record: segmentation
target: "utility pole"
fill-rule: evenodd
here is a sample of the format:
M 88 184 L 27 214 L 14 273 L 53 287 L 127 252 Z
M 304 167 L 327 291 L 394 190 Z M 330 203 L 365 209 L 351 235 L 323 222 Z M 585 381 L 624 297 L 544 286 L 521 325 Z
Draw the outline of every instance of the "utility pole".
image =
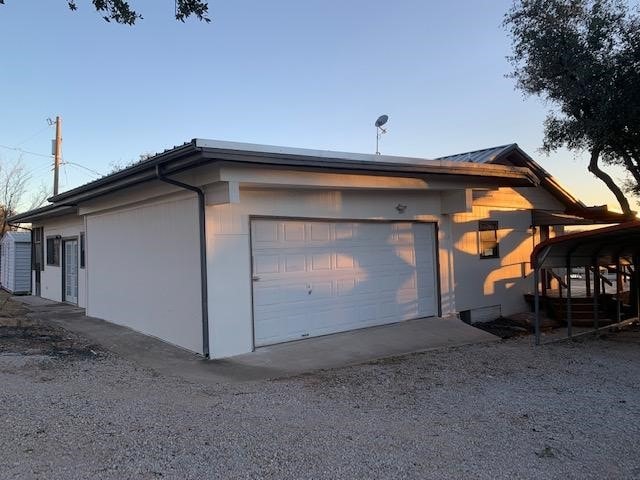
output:
M 59 174 L 59 169 L 62 155 L 61 154 L 62 139 L 61 135 L 61 131 L 62 121 L 60 116 L 56 116 L 56 134 L 54 142 L 54 179 L 53 192 L 54 196 L 58 194 Z

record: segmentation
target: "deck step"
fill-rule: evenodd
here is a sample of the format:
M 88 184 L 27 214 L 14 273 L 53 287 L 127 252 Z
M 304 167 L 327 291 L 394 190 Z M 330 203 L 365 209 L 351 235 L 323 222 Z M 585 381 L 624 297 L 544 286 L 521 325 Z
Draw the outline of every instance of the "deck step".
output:
M 587 319 L 580 319 L 572 318 L 572 326 L 579 327 L 593 327 L 594 323 L 593 318 Z M 600 327 L 613 324 L 617 322 L 616 320 L 608 318 L 598 318 L 598 326 Z

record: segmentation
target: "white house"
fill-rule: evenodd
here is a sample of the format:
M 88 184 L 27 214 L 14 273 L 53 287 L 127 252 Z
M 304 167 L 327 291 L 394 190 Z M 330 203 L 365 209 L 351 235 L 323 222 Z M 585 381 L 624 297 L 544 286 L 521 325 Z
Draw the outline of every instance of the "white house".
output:
M 31 293 L 31 236 L 29 232 L 21 232 L 7 231 L 2 237 L 0 244 L 0 286 L 5 290 L 13 294 L 27 294 Z
M 523 294 L 532 289 L 529 257 L 535 243 L 562 230 L 562 225 L 607 215 L 602 209 L 586 207 L 567 192 L 515 144 L 434 160 L 299 149 L 196 139 L 123 170 L 51 198 L 49 206 L 14 216 L 12 222 L 31 222 L 34 229 L 34 294 L 84 307 L 88 315 L 122 325 L 213 358 L 231 357 L 266 345 L 414 318 L 460 314 L 471 319 L 526 310 Z

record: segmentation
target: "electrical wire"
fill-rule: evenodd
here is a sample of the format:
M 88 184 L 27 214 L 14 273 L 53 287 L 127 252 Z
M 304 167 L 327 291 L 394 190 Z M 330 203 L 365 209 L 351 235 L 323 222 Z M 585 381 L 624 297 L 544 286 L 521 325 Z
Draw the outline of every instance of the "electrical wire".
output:
M 52 156 L 51 154 L 47 155 L 39 153 L 33 152 L 16 147 L 13 147 L 5 145 L 0 144 L 0 148 L 3 148 L 9 150 L 16 151 L 20 153 L 37 156 L 47 158 L 51 158 Z
M 78 168 L 80 168 L 86 171 L 91 173 L 97 177 L 101 177 L 104 176 L 103 174 L 80 164 L 68 161 L 65 160 L 63 163 L 69 165 L 74 166 Z
M 16 144 L 16 147 L 20 146 L 34 138 L 41 133 L 46 130 L 52 127 L 50 126 L 52 125 L 46 125 L 46 126 L 42 128 L 30 136 L 20 142 Z
M 45 171 L 45 170 L 50 172 L 54 169 L 53 165 L 40 165 L 29 170 L 29 173 L 32 174 L 39 173 Z
M 68 185 L 69 185 L 68 174 L 68 169 L 66 168 L 62 169 L 64 170 L 65 178 L 65 186 Z

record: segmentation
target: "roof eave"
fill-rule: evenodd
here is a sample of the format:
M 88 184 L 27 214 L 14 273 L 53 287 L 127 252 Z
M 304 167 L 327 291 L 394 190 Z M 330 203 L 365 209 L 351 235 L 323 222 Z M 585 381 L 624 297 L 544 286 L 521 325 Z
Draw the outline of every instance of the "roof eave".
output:
M 221 149 L 204 147 L 202 151 L 203 157 L 213 161 L 237 162 L 244 164 L 262 165 L 301 168 L 311 170 L 330 170 L 356 172 L 373 172 L 381 174 L 408 175 L 414 176 L 435 175 L 451 177 L 484 178 L 488 184 L 494 184 L 501 182 L 510 186 L 535 186 L 538 182 L 537 177 L 531 173 L 529 169 L 522 167 L 510 167 L 499 165 L 481 165 L 470 163 L 435 161 L 430 161 L 419 164 L 410 164 L 390 162 L 377 162 L 330 157 L 313 157 L 302 155 Z
M 37 221 L 40 219 L 62 216 L 77 212 L 77 207 L 73 205 L 61 204 L 63 205 L 50 205 L 8 217 L 7 221 L 9 224 L 30 223 Z
M 175 174 L 207 163 L 221 161 L 264 166 L 291 167 L 312 170 L 351 172 L 398 175 L 418 177 L 433 176 L 464 181 L 473 179 L 474 183 L 490 186 L 534 186 L 538 184 L 538 179 L 529 168 L 491 164 L 482 164 L 437 160 L 425 160 L 418 163 L 403 163 L 398 161 L 398 157 L 387 157 L 396 161 L 369 161 L 366 154 L 349 154 L 337 152 L 319 151 L 315 156 L 303 150 L 271 147 L 259 151 L 236 148 L 210 147 L 195 138 L 190 142 L 165 152 L 118 172 L 50 198 L 53 205 L 14 216 L 11 220 L 17 222 L 37 218 L 59 207 L 73 206 L 85 201 L 155 179 L 156 175 L 155 170 L 157 165 L 164 165 L 166 174 Z
M 154 156 L 149 159 L 97 180 L 49 198 L 50 202 L 55 203 L 63 201 L 68 201 L 74 197 L 80 195 L 85 192 L 107 186 L 132 177 L 139 173 L 151 170 L 155 170 L 155 166 L 159 164 L 163 164 L 198 152 L 199 148 L 195 144 L 195 140 L 185 144 Z

